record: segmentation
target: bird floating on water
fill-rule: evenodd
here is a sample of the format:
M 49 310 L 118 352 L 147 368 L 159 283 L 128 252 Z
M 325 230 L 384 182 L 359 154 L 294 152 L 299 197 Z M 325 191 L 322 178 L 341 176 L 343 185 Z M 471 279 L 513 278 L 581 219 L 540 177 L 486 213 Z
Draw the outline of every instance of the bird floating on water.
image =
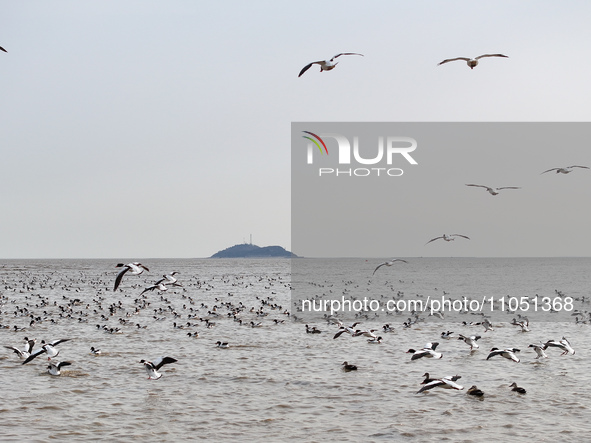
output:
M 51 362 L 47 368 L 48 369 L 48 373 L 53 376 L 59 376 L 61 373 L 61 367 L 71 365 L 71 362 L 65 361 L 63 362 L 59 362 L 57 363 Z
M 346 361 L 342 363 L 343 369 L 344 371 L 348 372 L 353 371 L 358 369 L 356 365 L 350 364 Z
M 363 54 L 355 53 L 341 53 L 336 55 L 329 60 L 326 60 L 313 62 L 305 66 L 299 73 L 298 77 L 301 77 L 307 70 L 311 68 L 312 65 L 317 64 L 321 67 L 320 72 L 324 71 L 328 71 L 334 69 L 338 63 L 338 62 L 333 61 L 337 58 L 343 55 L 356 55 L 363 56 Z
M 474 58 L 460 57 L 449 59 L 444 60 L 437 65 L 441 65 L 450 62 L 460 60 L 466 61 L 468 66 L 472 69 L 478 65 L 479 63 L 479 59 L 487 57 L 499 57 L 508 58 L 508 56 L 501 54 L 485 54 Z
M 512 388 L 512 391 L 514 391 L 520 394 L 526 394 L 526 390 L 522 387 L 519 387 L 515 382 L 508 386 Z

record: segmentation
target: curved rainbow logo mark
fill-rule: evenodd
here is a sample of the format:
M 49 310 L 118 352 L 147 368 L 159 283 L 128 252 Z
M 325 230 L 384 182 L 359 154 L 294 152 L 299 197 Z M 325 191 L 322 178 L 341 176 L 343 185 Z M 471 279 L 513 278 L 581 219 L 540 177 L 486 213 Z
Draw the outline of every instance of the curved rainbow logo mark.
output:
M 303 132 L 311 135 L 317 139 L 322 145 L 323 146 L 326 153 L 328 156 L 328 151 L 326 145 L 322 139 L 317 135 L 308 131 L 301 131 Z M 304 135 L 303 138 L 307 139 L 313 142 L 319 149 L 322 154 L 322 149 L 316 140 L 310 137 Z M 311 155 L 311 151 L 309 151 L 309 155 Z

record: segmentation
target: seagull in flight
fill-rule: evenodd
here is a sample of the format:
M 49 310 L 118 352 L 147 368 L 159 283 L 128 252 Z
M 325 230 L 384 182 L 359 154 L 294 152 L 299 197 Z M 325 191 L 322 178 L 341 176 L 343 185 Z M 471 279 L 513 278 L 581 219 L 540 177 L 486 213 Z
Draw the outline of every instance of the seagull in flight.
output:
M 126 265 L 122 263 L 117 264 L 116 267 L 121 267 L 123 268 L 119 273 L 116 278 L 114 287 L 113 291 L 116 291 L 119 286 L 124 275 L 130 270 L 133 275 L 139 275 L 145 270 L 149 272 L 149 269 L 140 263 L 138 262 L 134 262 Z
M 492 188 L 487 186 L 474 184 L 466 184 L 466 186 L 477 187 L 485 188 L 490 194 L 494 196 L 498 195 L 500 190 L 507 189 L 522 189 L 519 187 L 504 187 Z
M 178 361 L 171 357 L 160 357 L 152 362 L 141 359 L 140 363 L 144 364 L 144 367 L 148 375 L 148 380 L 157 380 L 163 376 L 158 371 L 163 365 L 173 363 Z
M 556 173 L 568 174 L 569 173 L 573 171 L 573 168 L 578 168 L 591 169 L 588 167 L 584 166 L 572 165 L 574 166 L 570 166 L 561 168 L 555 168 L 547 170 L 541 173 L 542 174 L 552 171 L 556 171 Z
M 363 56 L 363 54 L 353 53 L 339 53 L 333 57 L 329 60 L 326 60 L 313 62 L 305 66 L 299 73 L 298 77 L 301 77 L 306 71 L 312 67 L 312 65 L 316 64 L 320 65 L 320 72 L 324 71 L 328 71 L 334 69 L 338 63 L 338 62 L 333 61 L 337 58 L 343 55 L 356 55 Z
M 451 241 L 453 241 L 456 240 L 452 237 L 460 237 L 468 239 L 470 238 L 466 236 L 459 234 L 454 234 L 448 235 L 444 234 L 444 235 L 434 238 L 427 242 L 426 244 L 428 244 L 436 240 L 441 239 L 442 239 L 448 242 Z
M 376 267 L 372 275 L 374 275 L 377 270 L 384 265 L 389 267 L 393 265 L 394 265 L 395 262 L 400 262 L 409 263 L 405 260 L 399 259 L 392 259 L 392 260 L 382 263 Z
M 437 65 L 441 65 L 450 62 L 459 60 L 463 60 L 466 61 L 468 66 L 472 69 L 478 65 L 478 60 L 482 58 L 489 57 L 501 57 L 508 58 L 508 56 L 501 54 L 485 54 L 480 56 L 479 56 L 472 59 L 471 58 L 463 57 L 459 57 L 451 59 L 447 59 L 442 61 Z

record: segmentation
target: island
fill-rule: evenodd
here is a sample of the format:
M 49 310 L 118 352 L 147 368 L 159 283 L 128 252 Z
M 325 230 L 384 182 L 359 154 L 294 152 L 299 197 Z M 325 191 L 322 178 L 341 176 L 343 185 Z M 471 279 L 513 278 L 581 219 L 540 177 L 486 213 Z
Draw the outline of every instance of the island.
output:
M 238 244 L 220 251 L 212 255 L 210 258 L 296 258 L 296 255 L 280 246 L 271 246 L 261 247 L 252 244 L 245 243 L 243 244 Z

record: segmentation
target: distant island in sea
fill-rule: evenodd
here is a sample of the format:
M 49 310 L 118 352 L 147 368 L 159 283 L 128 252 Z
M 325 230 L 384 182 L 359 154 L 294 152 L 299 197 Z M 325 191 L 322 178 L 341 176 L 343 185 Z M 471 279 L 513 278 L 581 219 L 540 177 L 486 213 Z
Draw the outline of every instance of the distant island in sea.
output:
M 238 244 L 220 251 L 212 255 L 210 258 L 296 258 L 296 255 L 280 246 L 271 246 L 261 247 L 251 244 L 245 243 L 243 244 Z

